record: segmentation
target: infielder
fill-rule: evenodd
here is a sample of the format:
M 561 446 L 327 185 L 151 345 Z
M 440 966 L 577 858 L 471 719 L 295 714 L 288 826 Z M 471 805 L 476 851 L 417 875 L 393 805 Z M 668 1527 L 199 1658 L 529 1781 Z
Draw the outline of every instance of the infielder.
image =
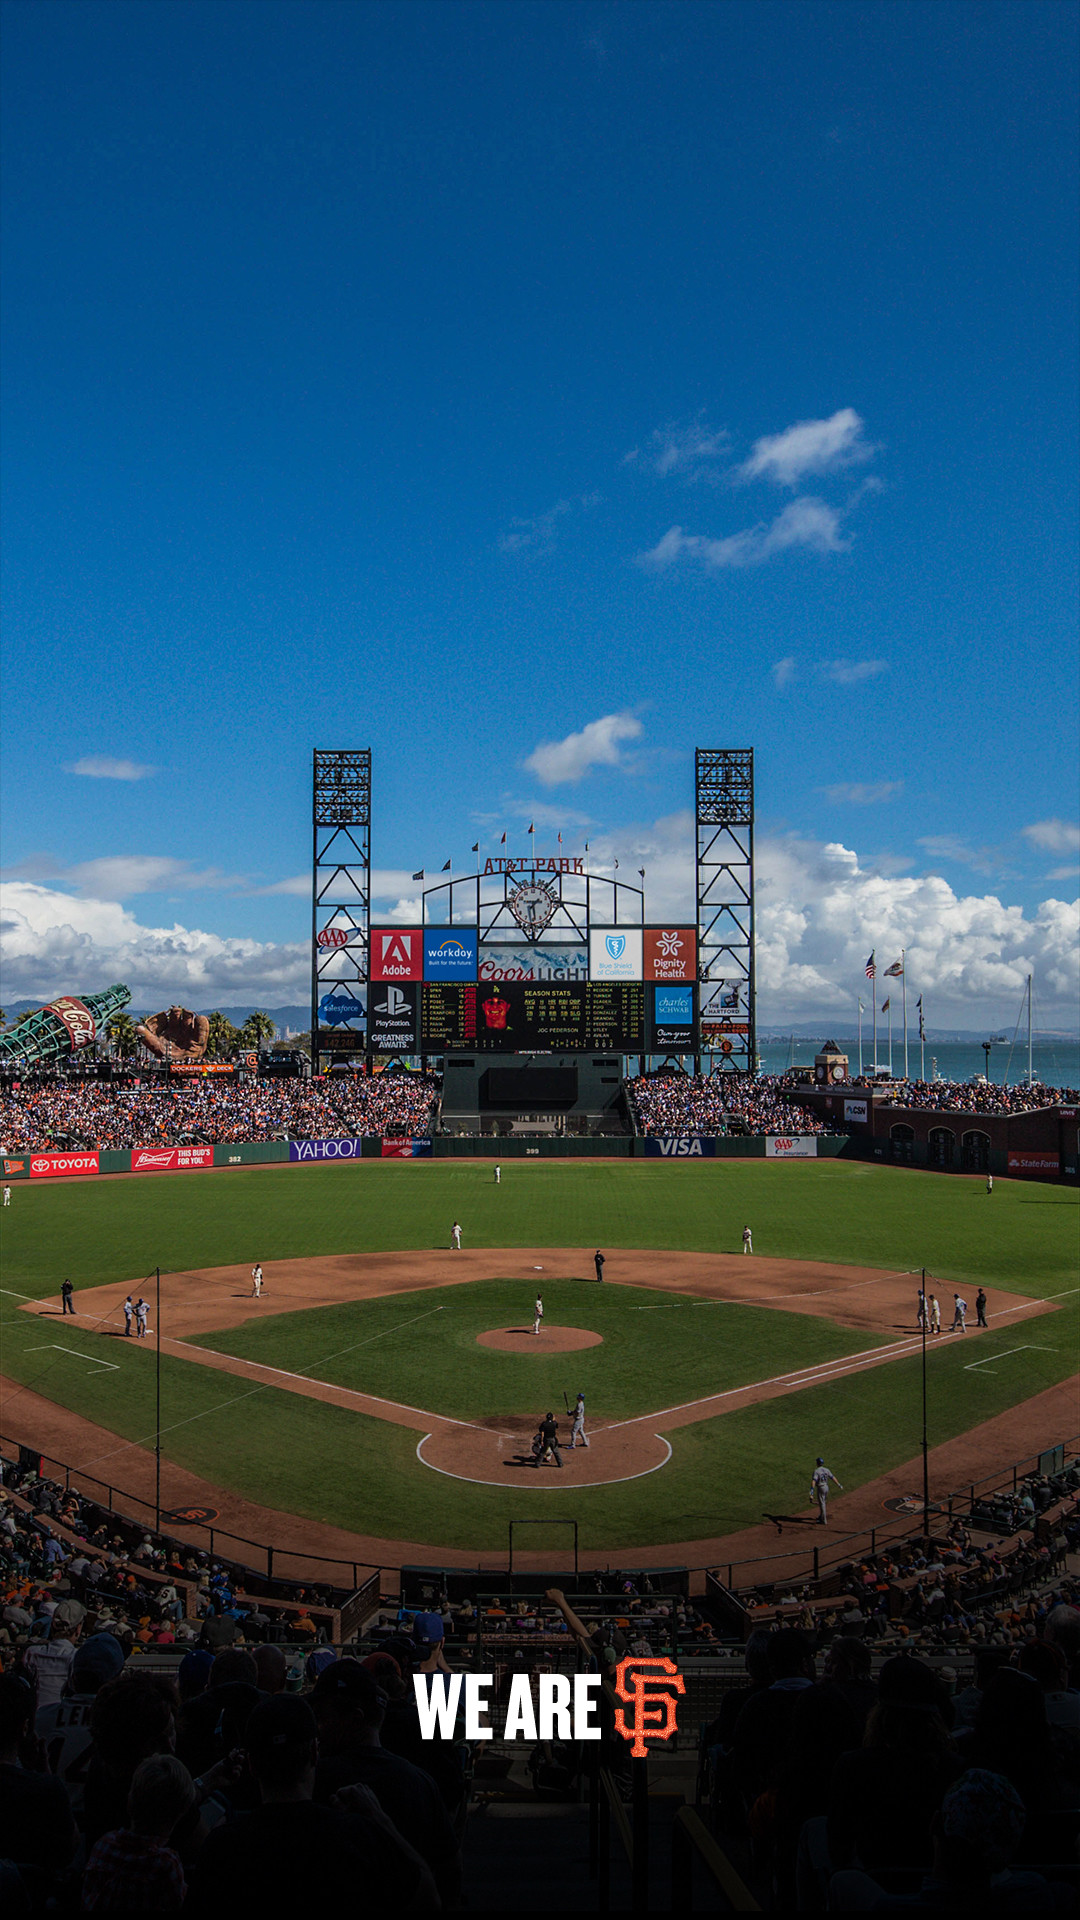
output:
M 843 1491 L 842 1485 L 825 1465 L 822 1458 L 818 1456 L 812 1478 L 810 1493 L 812 1499 L 816 1499 L 819 1510 L 819 1520 L 822 1525 L 827 1524 L 827 1502 L 830 1483 L 835 1484 L 839 1491 Z
M 590 1444 L 585 1431 L 585 1396 L 583 1391 L 578 1391 L 572 1418 L 572 1427 L 570 1439 L 568 1445 L 569 1450 L 573 1450 L 578 1441 L 587 1449 Z
M 961 1333 L 966 1333 L 966 1316 L 968 1308 L 967 1303 L 958 1293 L 954 1293 L 954 1317 L 950 1331 L 955 1333 L 958 1329 Z
M 535 1301 L 533 1334 L 538 1336 L 541 1329 L 541 1323 L 544 1316 L 544 1308 L 542 1299 L 538 1292 Z
M 929 1309 L 930 1331 L 933 1336 L 941 1332 L 941 1313 L 940 1304 L 936 1296 L 931 1294 L 929 1298 Z
M 137 1338 L 146 1338 L 148 1315 L 148 1304 L 141 1295 L 135 1306 Z
M 260 1263 L 256 1263 L 252 1270 L 253 1292 L 253 1297 L 258 1298 L 261 1296 L 263 1276 L 263 1271 Z
M 494 1178 L 494 1183 L 497 1185 L 501 1184 L 501 1166 L 497 1164 L 493 1168 Z
M 125 1323 L 125 1336 L 131 1337 L 134 1314 L 134 1306 L 130 1295 L 126 1297 L 123 1306 L 123 1311 Z
M 455 1221 L 452 1226 L 451 1233 L 451 1240 L 452 1250 L 461 1250 L 461 1225 Z
M 752 1254 L 753 1249 L 752 1244 L 752 1232 L 750 1226 L 745 1225 L 742 1234 L 742 1245 L 744 1254 Z

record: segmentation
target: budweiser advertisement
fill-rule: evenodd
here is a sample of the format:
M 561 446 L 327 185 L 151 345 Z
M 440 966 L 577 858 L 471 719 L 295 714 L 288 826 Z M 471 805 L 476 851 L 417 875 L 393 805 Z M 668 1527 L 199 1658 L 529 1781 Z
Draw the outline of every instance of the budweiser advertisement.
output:
M 213 1146 L 207 1145 L 164 1148 L 136 1148 L 131 1151 L 131 1172 L 136 1173 L 151 1173 L 204 1168 L 213 1166 Z
M 30 1178 L 55 1177 L 66 1177 L 99 1173 L 99 1155 L 97 1151 L 50 1153 L 30 1156 Z

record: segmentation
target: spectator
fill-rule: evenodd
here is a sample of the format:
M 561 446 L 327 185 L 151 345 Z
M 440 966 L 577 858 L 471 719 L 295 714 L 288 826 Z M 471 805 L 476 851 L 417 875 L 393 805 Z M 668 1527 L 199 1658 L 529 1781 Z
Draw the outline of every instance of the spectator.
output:
M 865 1864 L 883 1868 L 929 1867 L 931 1859 L 931 1822 L 944 1793 L 963 1769 L 952 1747 L 945 1717 L 947 1697 L 933 1670 L 923 1662 L 903 1654 L 886 1662 L 879 1675 L 879 1697 L 869 1716 L 862 1746 L 839 1757 L 832 1775 L 828 1807 L 828 1849 L 833 1869 L 848 1866 L 856 1855 Z
M 175 1741 L 175 1717 L 178 1701 L 175 1686 L 162 1675 L 127 1670 L 100 1689 L 91 1712 L 92 1747 L 86 1774 L 84 1829 L 90 1846 L 104 1833 L 123 1826 L 126 1818 L 131 1781 L 140 1762 L 154 1755 L 173 1752 Z
M 40 1707 L 37 1713 L 35 1731 L 43 1742 L 50 1772 L 64 1783 L 77 1820 L 83 1812 L 83 1758 L 91 1744 L 91 1717 L 94 1701 L 102 1687 L 121 1673 L 124 1666 L 124 1654 L 118 1639 L 110 1632 L 98 1632 L 77 1647 L 67 1687 L 60 1701 Z
M 38 1709 L 59 1703 L 68 1684 L 75 1658 L 75 1644 L 87 1611 L 78 1600 L 66 1598 L 56 1604 L 48 1638 L 34 1641 L 26 1650 L 23 1657 L 24 1667 L 35 1685 Z
M 129 1826 L 102 1835 L 90 1853 L 83 1880 L 81 1911 L 158 1912 L 178 1911 L 185 1901 L 186 1885 L 180 1858 L 168 1845 L 175 1828 L 195 1804 L 195 1789 L 187 1768 L 172 1755 L 162 1754 L 145 1759 L 133 1774 L 128 1803 Z
M 750 1807 L 759 1796 L 776 1785 L 797 1695 L 814 1684 L 815 1672 L 811 1644 L 806 1634 L 797 1629 L 781 1628 L 768 1635 L 767 1660 L 771 1683 L 765 1690 L 751 1694 L 736 1722 L 732 1744 L 735 1767 L 743 1795 Z
M 247 1727 L 247 1757 L 259 1789 L 260 1805 L 214 1829 L 203 1846 L 191 1894 L 194 1913 L 352 1911 L 361 1892 L 366 1906 L 379 1913 L 438 1906 L 438 1898 L 429 1874 L 365 1789 L 354 1786 L 340 1791 L 333 1807 L 314 1803 L 317 1750 L 316 1720 L 307 1701 L 283 1694 L 258 1706 Z
M 77 1837 L 71 1807 L 62 1783 L 47 1772 L 43 1745 L 32 1732 L 35 1708 L 33 1687 L 25 1677 L 12 1673 L 0 1675 L 0 1857 L 18 1864 L 56 1870 L 66 1865 L 74 1851 Z
M 388 1700 L 371 1674 L 356 1660 L 343 1659 L 321 1673 L 310 1696 L 318 1729 L 320 1756 L 316 1773 L 315 1799 L 327 1803 L 341 1786 L 360 1784 L 370 1788 L 400 1834 L 428 1864 L 444 1906 L 456 1905 L 460 1891 L 460 1854 L 453 1828 L 431 1775 L 381 1746 L 380 1735 Z

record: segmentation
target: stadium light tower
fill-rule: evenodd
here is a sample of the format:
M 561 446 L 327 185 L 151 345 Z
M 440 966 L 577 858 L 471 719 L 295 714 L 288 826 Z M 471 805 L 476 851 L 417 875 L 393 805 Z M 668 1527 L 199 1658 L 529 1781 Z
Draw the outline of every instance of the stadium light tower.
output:
M 363 1050 L 369 959 L 371 867 L 370 842 L 371 810 L 371 750 L 315 750 L 313 757 L 313 834 L 311 1052 L 313 1072 L 319 1072 L 319 1053 L 332 1041 L 344 1049 Z
M 757 1069 L 753 874 L 754 790 L 754 755 L 752 749 L 698 749 L 695 757 L 696 889 L 701 1008 L 701 1051 L 719 1057 L 724 1069 L 752 1073 Z

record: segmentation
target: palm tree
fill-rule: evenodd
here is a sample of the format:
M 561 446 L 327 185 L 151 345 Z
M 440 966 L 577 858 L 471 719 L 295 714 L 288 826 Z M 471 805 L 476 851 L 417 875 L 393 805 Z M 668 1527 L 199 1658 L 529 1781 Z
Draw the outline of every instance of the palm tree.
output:
M 136 1028 L 136 1023 L 127 1012 L 122 1011 L 113 1015 L 106 1024 L 105 1032 L 114 1056 L 120 1060 L 132 1058 L 135 1054 L 139 1043 Z
M 264 1044 L 270 1045 L 276 1037 L 276 1026 L 272 1019 L 264 1012 L 255 1010 L 245 1021 L 240 1029 L 240 1042 L 243 1047 L 257 1051 L 261 1050 Z
M 209 1033 L 207 1047 L 207 1054 L 218 1059 L 226 1059 L 234 1056 L 240 1046 L 240 1033 L 233 1023 L 219 1010 L 215 1010 L 209 1017 Z

